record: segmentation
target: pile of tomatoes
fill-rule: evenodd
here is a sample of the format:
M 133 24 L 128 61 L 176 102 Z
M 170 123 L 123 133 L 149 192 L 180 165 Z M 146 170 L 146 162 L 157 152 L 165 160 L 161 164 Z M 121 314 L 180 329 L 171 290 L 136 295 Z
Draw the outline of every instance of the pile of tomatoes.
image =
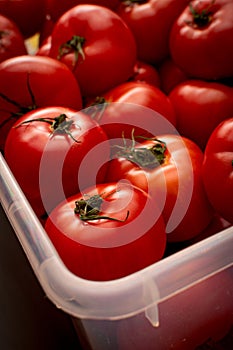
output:
M 175 249 L 186 246 L 233 224 L 233 45 L 232 0 L 95 0 L 90 1 L 72 0 L 0 1 L 0 147 L 12 171 L 67 267 L 74 273 L 87 279 L 98 280 L 116 279 L 141 269 L 165 257 Z M 35 53 L 29 53 L 26 42 L 33 37 L 38 43 Z

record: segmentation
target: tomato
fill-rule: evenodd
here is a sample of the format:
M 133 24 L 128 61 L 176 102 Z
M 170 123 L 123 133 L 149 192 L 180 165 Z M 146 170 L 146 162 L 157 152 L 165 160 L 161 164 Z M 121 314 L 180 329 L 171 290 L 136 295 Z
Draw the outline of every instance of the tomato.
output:
M 43 41 L 38 48 L 36 52 L 36 55 L 39 56 L 49 56 L 49 52 L 51 47 L 51 35 L 47 35 L 49 36 L 43 40 Z
M 51 34 L 54 27 L 55 23 L 48 14 L 45 19 L 42 27 L 38 35 L 39 40 L 38 41 L 38 45 L 39 47 L 43 45 L 43 44 Z
M 131 138 L 132 128 L 134 128 L 135 135 L 153 136 L 155 132 L 167 132 L 174 129 L 174 126 L 176 122 L 173 108 L 169 98 L 158 88 L 152 85 L 139 82 L 126 82 L 115 87 L 104 94 L 93 103 L 93 105 L 86 109 L 86 112 L 91 114 L 101 125 L 110 139 L 122 139 L 123 133 L 125 138 Z
M 0 15 L 0 62 L 1 62 L 9 58 L 14 57 L 19 55 L 23 55 L 27 54 L 27 50 L 24 41 L 24 39 L 16 24 L 11 20 L 4 16 Z
M 117 146 L 115 151 L 109 164 L 105 181 L 118 181 L 121 179 L 126 179 L 132 184 L 141 188 L 155 198 L 162 212 L 166 227 L 167 236 L 168 242 L 172 242 L 185 241 L 194 237 L 200 233 L 209 223 L 213 216 L 213 211 L 207 198 L 202 181 L 202 174 L 201 174 L 203 158 L 203 153 L 195 143 L 190 140 L 177 135 L 159 135 L 154 139 L 145 141 L 141 143 L 136 143 L 137 138 L 130 144 L 125 147 L 121 147 Z
M 141 61 L 137 61 L 134 67 L 134 73 L 132 77 L 131 76 L 130 81 L 143 82 L 150 84 L 159 88 L 160 88 L 160 79 L 159 74 L 157 70 L 154 66 L 151 65 Z
M 59 5 L 57 0 L 46 0 L 47 4 L 47 11 L 51 18 L 55 21 L 62 15 L 67 11 L 73 7 L 80 4 L 93 4 L 97 5 L 104 6 L 113 10 L 116 9 L 119 4 L 119 0 L 89 0 L 85 1 L 81 0 L 59 0 Z
M 179 84 L 172 90 L 168 96 L 174 108 L 177 121 L 177 128 L 180 134 L 189 138 L 195 142 L 204 150 L 206 144 L 211 133 L 218 124 L 225 119 L 232 116 L 233 106 L 233 88 L 225 85 L 221 83 L 198 80 L 187 80 Z
M 136 62 L 136 47 L 134 38 L 131 32 L 122 19 L 114 12 L 108 8 L 95 5 L 77 5 L 68 11 L 59 18 L 54 27 L 51 37 L 51 47 L 49 55 L 65 63 L 72 71 L 76 77 L 81 89 L 82 96 L 96 96 L 101 94 L 107 90 L 125 81 L 131 77 L 133 73 L 134 66 Z
M 233 208 L 232 204 L 233 192 L 233 118 L 225 120 L 218 125 L 212 133 L 207 143 L 204 155 L 203 168 L 203 179 L 206 192 L 211 203 L 215 209 L 221 216 L 232 224 L 233 224 Z
M 29 112 L 20 118 L 11 129 L 6 140 L 5 151 L 5 158 L 25 194 L 28 198 L 37 214 L 42 216 L 45 212 L 49 213 L 60 201 L 85 187 L 90 186 L 98 181 L 102 183 L 105 173 L 100 171 L 97 180 L 96 175 L 99 164 L 106 162 L 109 158 L 109 144 L 106 135 L 96 122 L 86 115 L 79 111 L 64 107 L 46 107 Z M 98 150 L 98 156 L 95 154 Z
M 188 78 L 186 74 L 175 64 L 173 60 L 169 57 L 162 62 L 158 69 L 159 76 L 160 80 L 160 87 L 162 91 L 168 95 L 175 86 L 184 81 L 188 80 Z
M 46 9 L 46 0 L 0 0 L 0 13 L 5 16 L 14 21 L 18 27 L 23 36 L 27 38 L 37 33 L 41 28 L 45 19 Z
M 233 48 L 232 44 L 233 30 L 232 14 L 233 12 L 233 4 L 232 0 L 192 0 L 176 20 L 171 30 L 170 37 L 170 52 L 173 59 L 178 66 L 188 75 L 194 78 L 206 79 L 210 80 L 233 76 Z
M 126 276 L 143 268 L 162 258 L 166 243 L 166 236 L 164 228 L 164 223 L 153 199 L 140 189 L 125 182 L 99 184 L 69 198 L 53 210 L 45 224 L 45 228 L 49 236 L 66 266 L 75 274 L 82 278 L 101 281 L 114 279 Z
M 181 0 L 177 1 L 171 0 L 164 0 L 160 1 L 156 0 L 130 0 L 126 1 L 122 1 L 120 6 L 118 7 L 117 12 L 122 18 L 132 31 L 136 40 L 138 56 L 138 59 L 151 64 L 158 64 L 169 55 L 169 35 L 171 27 L 176 18 L 180 13 L 189 1 L 190 0 Z
M 231 226 L 231 224 L 217 213 L 216 212 L 212 220 L 205 230 L 204 230 L 197 236 L 189 242 L 190 245 L 202 241 L 202 240 L 220 232 Z
M 82 108 L 82 101 L 80 89 L 75 78 L 70 70 L 62 63 L 52 58 L 26 55 L 23 55 L 6 60 L 0 64 L 0 148 L 3 149 L 6 136 L 12 125 L 18 118 L 21 115 L 31 110 L 41 107 L 53 105 L 59 105 L 73 108 L 78 110 Z
M 158 303 L 154 302 L 151 308 L 158 308 L 158 325 L 151 324 L 146 316 L 150 311 L 146 310 L 134 316 L 120 320 L 116 325 L 117 330 L 118 348 L 122 350 L 134 349 L 137 350 L 155 350 L 153 349 L 165 350 L 169 349 L 180 350 L 211 349 L 218 348 L 217 342 L 225 336 L 230 330 L 232 326 L 233 294 L 233 274 L 232 267 L 200 280 L 184 289 L 181 288 L 178 293 L 162 296 Z M 209 266 L 211 262 L 200 257 L 186 264 L 182 268 L 177 264 L 178 256 L 172 262 L 177 267 L 174 271 L 174 276 L 169 283 L 177 285 L 184 279 L 190 281 L 188 276 L 199 276 L 200 272 L 205 266 Z M 228 349 L 227 348 L 220 346 L 219 349 Z M 159 283 L 154 280 L 155 286 Z

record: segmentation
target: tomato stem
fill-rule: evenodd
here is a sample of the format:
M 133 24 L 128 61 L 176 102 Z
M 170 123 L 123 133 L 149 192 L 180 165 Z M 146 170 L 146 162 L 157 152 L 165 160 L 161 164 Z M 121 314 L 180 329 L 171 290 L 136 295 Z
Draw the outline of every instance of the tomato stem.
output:
M 57 133 L 58 134 L 65 134 L 69 135 L 72 139 L 73 140 L 78 143 L 80 142 L 75 139 L 70 131 L 70 128 L 73 123 L 73 120 L 71 119 L 67 120 L 68 118 L 65 113 L 60 115 L 54 118 L 37 118 L 29 120 L 24 121 L 21 123 L 15 126 L 15 127 L 19 127 L 22 125 L 37 121 L 44 122 L 49 124 L 53 134 Z
M 137 164 L 142 167 L 147 168 L 155 168 L 164 163 L 166 149 L 167 151 L 166 143 L 156 138 L 150 138 L 154 143 L 151 147 L 135 147 L 134 129 L 132 129 L 132 142 L 130 146 L 127 145 L 123 136 L 124 147 L 117 145 L 113 147 L 121 148 L 117 153 L 116 151 L 115 157 L 120 158 L 122 157 L 128 159 L 128 160 Z M 139 138 L 143 138 L 145 137 L 137 136 Z
M 211 8 L 212 6 L 215 2 L 215 0 L 212 0 L 206 8 L 201 11 L 199 11 L 193 7 L 191 2 L 190 1 L 189 8 L 192 15 L 193 19 L 192 21 L 187 21 L 187 24 L 195 27 L 200 28 L 204 27 L 210 23 L 212 19 L 212 15 Z
M 75 207 L 74 212 L 79 215 L 79 218 L 83 221 L 87 221 L 91 220 L 91 221 L 95 220 L 104 219 L 121 222 L 125 222 L 127 219 L 129 215 L 129 211 L 127 211 L 126 217 L 122 220 L 104 215 L 99 215 L 99 214 L 101 210 L 101 206 L 103 202 L 104 199 L 102 195 L 97 194 L 92 196 L 84 195 L 89 198 L 82 198 L 79 200 L 75 201 Z M 112 194 L 110 192 L 110 194 L 108 196 Z
M 85 57 L 85 55 L 83 50 L 83 46 L 85 42 L 85 38 L 80 36 L 74 35 L 71 39 L 64 43 L 59 47 L 59 55 L 58 53 L 57 59 L 59 60 L 65 55 L 74 52 L 74 59 L 73 66 L 76 66 L 79 56 L 79 53 L 82 57 L 84 61 Z
M 85 110 L 85 114 L 86 112 L 90 117 L 98 122 L 100 122 L 104 113 L 105 110 L 108 104 L 107 100 L 103 97 L 100 96 L 96 97 L 94 102 Z

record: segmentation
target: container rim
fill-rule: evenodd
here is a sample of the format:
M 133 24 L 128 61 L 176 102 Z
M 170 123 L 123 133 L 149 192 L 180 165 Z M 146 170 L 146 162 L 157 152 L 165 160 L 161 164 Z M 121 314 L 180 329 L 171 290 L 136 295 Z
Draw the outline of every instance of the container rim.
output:
M 60 309 L 77 318 L 90 319 L 115 320 L 125 318 L 136 314 L 142 311 L 155 310 L 150 320 L 152 324 L 157 324 L 158 318 L 156 311 L 159 303 L 204 280 L 215 274 L 232 266 L 233 262 L 232 248 L 233 244 L 233 228 L 231 227 L 167 257 L 144 269 L 122 278 L 113 281 L 99 282 L 86 280 L 74 275 L 66 268 L 40 222 L 31 207 L 6 162 L 2 154 L 0 154 L 0 202 L 18 238 L 35 274 L 48 298 Z

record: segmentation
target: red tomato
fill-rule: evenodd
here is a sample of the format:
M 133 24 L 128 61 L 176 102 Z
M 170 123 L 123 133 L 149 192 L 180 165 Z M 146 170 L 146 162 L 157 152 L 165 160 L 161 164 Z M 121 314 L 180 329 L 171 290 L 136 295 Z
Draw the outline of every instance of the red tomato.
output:
M 47 39 L 51 34 L 55 23 L 48 14 L 45 19 L 42 27 L 39 33 L 39 39 L 38 46 L 40 47 Z
M 173 131 L 176 122 L 172 105 L 168 97 L 158 88 L 152 85 L 139 82 L 127 82 L 119 85 L 107 92 L 90 107 L 86 109 L 86 112 L 91 114 L 101 125 L 110 139 L 122 139 L 123 133 L 125 138 L 131 139 L 132 128 L 134 128 L 135 135 L 141 135 L 149 137 L 153 136 L 157 132 L 166 132 Z
M 193 239 L 189 241 L 189 245 L 194 244 L 202 240 L 220 232 L 227 228 L 231 226 L 232 225 L 218 214 L 216 212 L 212 220 L 205 230 L 204 230 L 197 236 Z
M 139 189 L 124 182 L 100 184 L 71 197 L 52 211 L 45 225 L 45 229 L 65 264 L 74 273 L 83 278 L 93 280 L 113 280 L 128 275 L 149 265 L 162 258 L 165 249 L 166 239 L 163 220 L 160 215 L 155 202 L 144 192 Z
M 159 88 L 160 88 L 160 79 L 159 74 L 157 70 L 154 66 L 151 65 L 141 61 L 137 61 L 134 67 L 134 73 L 132 77 L 131 76 L 130 81 L 142 82 L 150 84 Z
M 178 66 L 189 76 L 204 79 L 217 79 L 230 76 L 233 76 L 233 47 L 232 43 L 233 31 L 233 23 L 232 18 L 233 8 L 233 4 L 232 0 L 193 0 L 190 3 L 179 16 L 174 24 L 170 34 L 170 51 L 173 59 Z
M 132 144 L 123 148 L 117 147 L 113 159 L 109 162 L 106 181 L 118 181 L 121 179 L 127 179 L 132 184 L 141 188 L 155 198 L 162 212 L 166 225 L 167 238 L 169 242 L 185 241 L 194 237 L 200 233 L 209 223 L 213 216 L 213 211 L 209 203 L 203 186 L 201 173 L 203 158 L 203 154 L 197 145 L 192 141 L 177 135 L 162 135 L 153 140 L 148 140 L 140 144 Z
M 35 56 L 23 55 L 6 60 L 0 64 L 0 148 L 3 149 L 6 136 L 12 125 L 20 116 L 29 111 L 41 107 L 55 105 L 70 107 L 78 110 L 82 108 L 82 102 L 80 90 L 76 80 L 71 71 L 62 63 L 52 58 Z
M 158 307 L 158 320 L 159 324 L 155 326 L 151 324 L 146 316 L 147 310 L 117 322 L 116 324 L 117 330 L 118 348 L 122 350 L 134 349 L 135 350 L 156 350 L 154 349 L 165 350 L 171 349 L 178 350 L 217 349 L 231 349 L 219 346 L 217 342 L 223 338 L 232 329 L 233 291 L 233 272 L 231 268 L 198 281 L 193 285 L 189 286 L 184 290 L 181 289 L 178 293 L 170 295 L 157 304 L 154 302 L 154 308 Z M 174 279 L 170 282 L 179 285 L 179 281 L 193 274 L 198 276 L 202 267 L 198 267 L 200 258 L 185 266 L 183 269 L 177 266 L 174 272 Z M 211 264 L 206 258 L 206 265 Z M 177 264 L 178 256 L 173 263 Z M 155 280 L 155 287 L 157 283 Z
M 130 0 L 128 1 L 122 1 L 121 4 L 117 10 L 117 12 L 122 18 L 132 31 L 136 40 L 137 45 L 138 59 L 153 64 L 158 64 L 169 55 L 169 38 L 170 30 L 174 21 L 189 1 L 190 0 L 181 0 L 177 1 L 171 0 L 164 0 L 160 1 L 156 0 Z
M 187 80 L 188 78 L 186 74 L 177 66 L 171 58 L 167 58 L 167 59 L 163 61 L 158 70 L 160 80 L 160 84 L 161 90 L 167 94 L 169 94 L 173 88 L 180 83 Z
M 130 30 L 119 16 L 108 8 L 95 5 L 77 5 L 63 14 L 55 24 L 51 37 L 51 47 L 49 55 L 65 63 L 72 71 L 76 77 L 81 89 L 82 96 L 96 96 L 101 94 L 107 90 L 127 80 L 132 76 L 135 63 L 136 63 L 136 47 L 134 38 Z
M 224 218 L 232 224 L 233 224 L 233 156 L 233 118 L 230 118 L 219 124 L 212 133 L 207 143 L 204 155 L 203 170 L 203 179 L 206 192 L 211 203 L 217 212 Z
M 203 149 L 204 149 L 209 137 L 216 126 L 223 120 L 232 116 L 233 106 L 233 88 L 220 83 L 210 82 L 198 80 L 187 80 L 175 87 L 169 94 L 169 98 L 174 108 L 177 121 L 177 128 L 180 134 L 191 139 L 199 145 Z
M 46 0 L 47 4 L 47 10 L 52 19 L 55 21 L 63 14 L 70 9 L 75 6 L 81 4 L 93 4 L 103 6 L 109 8 L 113 10 L 116 9 L 120 2 L 120 0 L 85 0 L 87 1 L 81 0 L 59 0 L 59 5 L 57 0 Z
M 20 118 L 11 129 L 6 140 L 5 151 L 5 157 L 12 171 L 25 194 L 31 202 L 37 214 L 41 215 L 45 211 L 50 212 L 59 202 L 65 198 L 88 186 L 94 185 L 96 181 L 102 182 L 105 174 L 99 172 L 97 180 L 96 178 L 97 168 L 109 159 L 109 145 L 106 135 L 98 124 L 85 114 L 66 107 L 48 107 L 29 112 Z M 98 156 L 95 155 L 98 150 Z
M 37 33 L 41 28 L 45 19 L 46 9 L 46 0 L 0 0 L 0 13 L 5 16 L 14 21 L 20 30 L 20 31 L 25 38 L 27 38 Z
M 46 38 L 45 38 L 41 44 L 36 52 L 36 55 L 39 56 L 49 56 L 49 54 L 51 46 L 51 35 L 50 35 Z
M 16 24 L 11 20 L 4 16 L 0 15 L 0 62 L 1 62 L 9 58 L 21 55 L 23 55 L 27 54 L 27 50 L 24 41 L 24 39 Z

